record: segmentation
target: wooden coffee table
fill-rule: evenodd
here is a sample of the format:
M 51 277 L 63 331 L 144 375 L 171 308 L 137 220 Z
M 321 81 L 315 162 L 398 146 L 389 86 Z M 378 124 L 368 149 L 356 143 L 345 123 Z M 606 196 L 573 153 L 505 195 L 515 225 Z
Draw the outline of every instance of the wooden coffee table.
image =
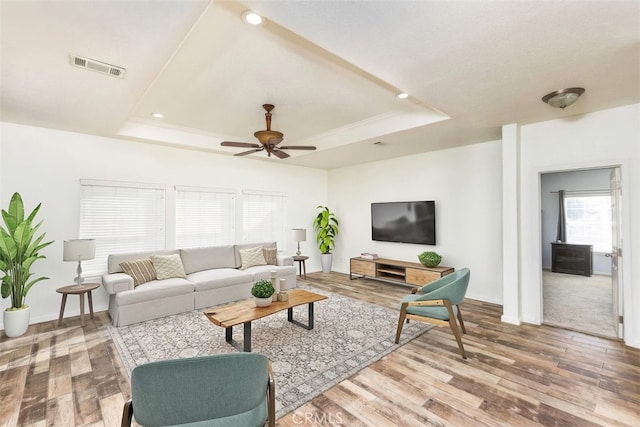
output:
M 284 310 L 288 310 L 288 321 L 309 330 L 314 329 L 314 303 L 326 299 L 326 296 L 301 289 L 288 290 L 289 301 L 274 301 L 269 307 L 256 307 L 253 300 L 248 300 L 221 307 L 214 308 L 204 311 L 205 316 L 213 323 L 221 327 L 225 328 L 225 340 L 240 350 L 239 345 L 234 345 L 232 337 L 232 328 L 237 325 L 244 324 L 244 340 L 242 351 L 247 352 L 251 352 L 251 322 L 258 319 L 277 313 Z M 308 304 L 308 325 L 293 319 L 293 308 L 304 304 Z

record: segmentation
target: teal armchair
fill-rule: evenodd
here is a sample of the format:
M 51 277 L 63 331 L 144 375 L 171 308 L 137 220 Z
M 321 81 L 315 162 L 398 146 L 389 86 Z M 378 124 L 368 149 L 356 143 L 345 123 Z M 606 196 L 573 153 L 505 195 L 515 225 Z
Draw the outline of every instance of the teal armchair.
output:
M 460 328 L 464 334 L 466 331 L 459 306 L 465 295 L 469 283 L 470 271 L 467 267 L 445 276 L 422 287 L 413 289 L 411 294 L 403 298 L 400 307 L 400 312 L 395 343 L 399 342 L 404 322 L 409 322 L 409 319 L 450 327 L 457 341 L 461 355 L 465 360 L 467 356 L 462 343 Z M 456 317 L 460 324 L 459 330 Z
M 151 362 L 134 368 L 131 377 L 131 399 L 124 404 L 122 426 L 130 426 L 133 415 L 138 424 L 145 426 L 173 426 L 177 425 L 235 427 L 264 426 L 267 421 L 270 427 L 275 427 L 275 387 L 271 371 L 270 363 L 266 356 L 256 353 L 229 353 L 202 357 Z

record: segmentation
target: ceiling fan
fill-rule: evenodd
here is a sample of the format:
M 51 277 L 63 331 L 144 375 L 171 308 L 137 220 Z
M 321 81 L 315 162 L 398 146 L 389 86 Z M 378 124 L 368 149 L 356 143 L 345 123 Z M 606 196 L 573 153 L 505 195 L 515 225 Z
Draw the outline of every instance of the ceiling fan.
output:
M 278 146 L 279 143 L 283 141 L 283 133 L 271 130 L 271 112 L 275 107 L 271 104 L 265 104 L 261 106 L 266 110 L 265 116 L 266 118 L 266 130 L 255 131 L 254 136 L 259 140 L 260 144 L 239 142 L 225 141 L 220 144 L 223 146 L 251 148 L 251 150 L 246 151 L 235 154 L 235 156 L 242 156 L 265 150 L 270 158 L 272 154 L 281 159 L 288 158 L 290 155 L 281 150 L 315 150 L 316 146 Z

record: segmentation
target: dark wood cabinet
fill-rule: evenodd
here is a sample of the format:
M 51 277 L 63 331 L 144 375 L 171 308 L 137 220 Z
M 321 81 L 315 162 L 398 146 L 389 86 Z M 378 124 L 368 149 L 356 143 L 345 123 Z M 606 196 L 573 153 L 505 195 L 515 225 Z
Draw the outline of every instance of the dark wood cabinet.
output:
M 593 273 L 592 257 L 592 245 L 571 244 L 563 243 L 551 243 L 552 247 L 552 272 L 564 273 L 589 276 Z

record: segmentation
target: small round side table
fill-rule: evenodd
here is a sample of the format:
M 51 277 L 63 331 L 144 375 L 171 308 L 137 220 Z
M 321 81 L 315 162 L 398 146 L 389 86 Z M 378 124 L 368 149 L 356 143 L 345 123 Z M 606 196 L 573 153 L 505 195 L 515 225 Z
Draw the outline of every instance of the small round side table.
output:
M 90 318 L 94 318 L 93 314 L 92 291 L 101 286 L 97 283 L 87 283 L 80 286 L 76 285 L 72 285 L 59 288 L 55 291 L 62 294 L 62 299 L 58 323 L 58 327 L 62 321 L 68 294 L 69 295 L 79 295 L 80 301 L 80 310 L 81 326 L 84 326 L 84 294 L 87 294 L 90 312 Z
M 306 280 L 306 266 L 305 261 L 310 257 L 306 256 L 292 256 L 293 260 L 299 264 L 299 275 L 302 279 L 304 273 L 304 277 Z

